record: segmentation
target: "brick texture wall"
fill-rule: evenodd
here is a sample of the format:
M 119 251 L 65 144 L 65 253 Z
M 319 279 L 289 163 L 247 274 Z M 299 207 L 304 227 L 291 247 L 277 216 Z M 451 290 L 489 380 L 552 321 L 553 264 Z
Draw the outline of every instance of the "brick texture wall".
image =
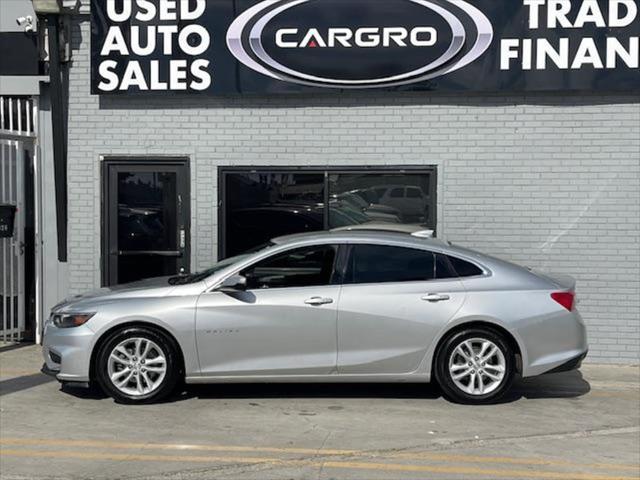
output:
M 557 94 L 451 95 L 420 93 L 376 93 L 273 96 L 194 97 L 167 95 L 152 97 L 102 97 L 90 95 L 89 24 L 85 19 L 74 26 L 74 57 L 70 75 L 69 148 L 69 280 L 72 293 L 94 288 L 100 284 L 100 155 L 184 155 L 190 157 L 192 200 L 192 269 L 204 268 L 217 258 L 217 167 L 226 165 L 335 166 L 356 165 L 438 165 L 438 231 L 449 240 L 532 267 L 571 274 L 577 278 L 581 311 L 588 325 L 591 351 L 589 362 L 638 363 L 640 348 L 640 98 L 630 94 Z

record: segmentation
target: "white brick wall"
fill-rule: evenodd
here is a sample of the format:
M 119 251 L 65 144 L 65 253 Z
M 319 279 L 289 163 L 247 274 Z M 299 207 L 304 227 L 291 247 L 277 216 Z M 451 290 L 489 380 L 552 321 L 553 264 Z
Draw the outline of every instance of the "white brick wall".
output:
M 191 97 L 162 95 L 155 97 L 101 97 L 89 95 L 89 24 L 85 21 L 74 29 L 74 58 L 70 76 L 69 149 L 69 285 L 73 292 L 94 288 L 100 283 L 100 155 L 185 155 L 190 158 L 192 179 L 192 268 L 203 268 L 215 260 L 217 249 L 217 168 L 222 165 L 438 165 L 438 231 L 450 240 L 533 267 L 565 272 L 577 277 L 581 311 L 588 325 L 591 351 L 589 361 L 639 363 L 640 347 L 640 98 L 630 94 L 566 94 L 488 95 L 412 93 L 377 93 L 273 96 Z

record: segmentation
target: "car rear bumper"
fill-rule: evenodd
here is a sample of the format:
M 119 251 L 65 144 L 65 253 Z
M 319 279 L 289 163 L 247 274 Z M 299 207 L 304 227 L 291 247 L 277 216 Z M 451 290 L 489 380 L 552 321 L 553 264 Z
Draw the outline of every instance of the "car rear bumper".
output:
M 588 348 L 586 327 L 579 313 L 575 310 L 570 312 L 559 312 L 554 315 L 548 315 L 544 317 L 539 317 L 518 332 L 523 340 L 526 356 L 523 355 L 523 377 L 529 377 L 551 372 L 561 368 L 566 369 L 578 368 L 581 361 L 587 354 Z
M 577 356 L 554 368 L 546 373 L 557 373 L 575 370 L 580 368 L 583 360 L 588 355 L 588 350 L 583 353 Z

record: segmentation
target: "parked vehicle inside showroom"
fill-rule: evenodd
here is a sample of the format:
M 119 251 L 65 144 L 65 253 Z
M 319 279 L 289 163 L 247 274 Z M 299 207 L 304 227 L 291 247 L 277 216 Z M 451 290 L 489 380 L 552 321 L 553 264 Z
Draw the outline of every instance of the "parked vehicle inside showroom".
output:
M 546 276 L 502 260 L 431 238 L 418 228 L 395 224 L 375 227 L 367 224 L 344 229 L 280 237 L 254 252 L 223 260 L 208 270 L 184 276 L 157 278 L 100 290 L 71 298 L 55 307 L 45 327 L 43 346 L 44 370 L 65 383 L 96 383 L 118 401 L 134 403 L 157 401 L 171 393 L 182 379 L 187 383 L 268 382 L 439 382 L 445 397 L 461 403 L 494 402 L 508 391 L 516 374 L 524 377 L 577 368 L 587 352 L 586 328 L 575 306 L 575 282 L 569 277 Z
M 402 221 L 408 223 L 423 223 L 427 220 L 426 215 L 428 211 L 428 197 L 420 187 L 403 185 L 379 185 L 357 192 L 361 197 L 365 198 L 374 203 L 393 208 L 400 212 Z

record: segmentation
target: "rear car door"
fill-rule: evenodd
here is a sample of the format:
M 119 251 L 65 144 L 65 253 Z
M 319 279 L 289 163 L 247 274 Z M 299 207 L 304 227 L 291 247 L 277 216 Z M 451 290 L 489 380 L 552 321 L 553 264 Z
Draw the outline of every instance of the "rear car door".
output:
M 413 372 L 417 369 L 436 335 L 461 307 L 466 295 L 463 285 L 457 277 L 436 279 L 437 258 L 442 258 L 429 250 L 379 244 L 351 244 L 347 258 L 338 314 L 338 374 L 400 374 Z
M 198 302 L 196 318 L 196 338 L 202 374 L 215 376 L 236 375 L 302 375 L 335 373 L 337 350 L 336 332 L 337 306 L 341 287 L 333 279 L 338 247 L 334 245 L 317 245 L 288 250 L 259 261 L 239 272 L 247 278 L 247 290 L 234 293 L 214 291 L 202 294 Z

